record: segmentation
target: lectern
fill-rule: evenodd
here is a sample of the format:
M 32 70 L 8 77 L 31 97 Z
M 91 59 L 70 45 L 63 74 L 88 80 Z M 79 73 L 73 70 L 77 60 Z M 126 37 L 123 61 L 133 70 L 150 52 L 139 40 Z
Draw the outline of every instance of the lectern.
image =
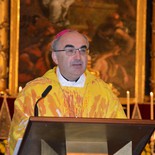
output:
M 23 139 L 17 155 L 70 155 L 75 154 L 86 155 L 90 154 L 91 155 L 122 155 L 126 154 L 139 155 L 142 151 L 148 141 L 153 133 L 155 128 L 155 121 L 149 120 L 140 120 L 118 119 L 114 119 L 80 118 L 66 118 L 58 117 L 60 118 L 46 117 L 30 117 Z M 125 153 L 121 153 L 121 151 L 124 148 Z

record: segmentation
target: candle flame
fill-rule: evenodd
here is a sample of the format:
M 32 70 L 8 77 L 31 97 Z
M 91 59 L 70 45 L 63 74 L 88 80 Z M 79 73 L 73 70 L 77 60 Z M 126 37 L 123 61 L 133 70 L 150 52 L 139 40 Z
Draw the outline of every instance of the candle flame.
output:
M 19 87 L 19 92 L 23 91 L 22 90 L 22 87 L 20 85 Z
M 150 92 L 150 96 L 153 96 L 153 92 Z

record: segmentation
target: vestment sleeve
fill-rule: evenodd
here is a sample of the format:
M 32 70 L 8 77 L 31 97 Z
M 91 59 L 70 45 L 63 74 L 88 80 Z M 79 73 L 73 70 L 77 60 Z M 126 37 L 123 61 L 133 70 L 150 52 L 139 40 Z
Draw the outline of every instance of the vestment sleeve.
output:
M 22 96 L 20 93 L 19 95 L 15 101 L 14 106 L 14 113 L 11 124 L 11 128 L 10 129 L 8 141 L 9 145 L 9 150 L 11 155 L 12 155 L 14 150 L 16 146 L 16 144 L 19 138 L 22 138 L 25 131 L 25 129 L 27 125 L 29 117 L 31 114 L 33 110 L 33 109 L 29 106 L 33 104 L 32 101 L 33 100 L 29 97 L 30 95 L 31 94 L 27 95 L 29 94 L 24 94 L 24 92 L 22 92 Z M 29 111 L 27 107 L 29 107 L 30 110 Z

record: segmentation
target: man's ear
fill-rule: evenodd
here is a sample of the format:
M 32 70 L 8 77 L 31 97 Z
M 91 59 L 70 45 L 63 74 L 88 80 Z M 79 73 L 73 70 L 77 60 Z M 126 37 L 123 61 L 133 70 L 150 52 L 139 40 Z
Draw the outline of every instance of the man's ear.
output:
M 51 55 L 53 60 L 56 65 L 58 64 L 57 56 L 55 52 L 52 52 Z

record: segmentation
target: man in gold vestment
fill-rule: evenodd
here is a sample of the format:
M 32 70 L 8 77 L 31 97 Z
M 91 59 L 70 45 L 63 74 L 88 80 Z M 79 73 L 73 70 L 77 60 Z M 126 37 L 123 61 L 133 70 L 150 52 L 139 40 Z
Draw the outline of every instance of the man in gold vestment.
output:
M 41 100 L 37 103 L 38 109 L 38 116 L 63 117 L 71 117 L 94 118 L 126 118 L 124 111 L 117 97 L 113 93 L 109 86 L 102 80 L 100 78 L 93 75 L 86 69 L 89 50 L 89 45 L 87 37 L 74 30 L 64 30 L 59 33 L 55 38 L 52 43 L 52 58 L 55 63 L 58 66 L 46 72 L 43 76 L 33 80 L 28 83 L 25 87 L 19 94 L 15 102 L 15 107 L 8 142 L 9 140 L 9 146 L 10 154 L 13 154 L 16 144 L 19 138 L 22 138 L 30 116 L 34 116 L 34 109 L 36 102 L 41 96 L 45 89 L 50 85 L 52 86 L 52 90 Z

